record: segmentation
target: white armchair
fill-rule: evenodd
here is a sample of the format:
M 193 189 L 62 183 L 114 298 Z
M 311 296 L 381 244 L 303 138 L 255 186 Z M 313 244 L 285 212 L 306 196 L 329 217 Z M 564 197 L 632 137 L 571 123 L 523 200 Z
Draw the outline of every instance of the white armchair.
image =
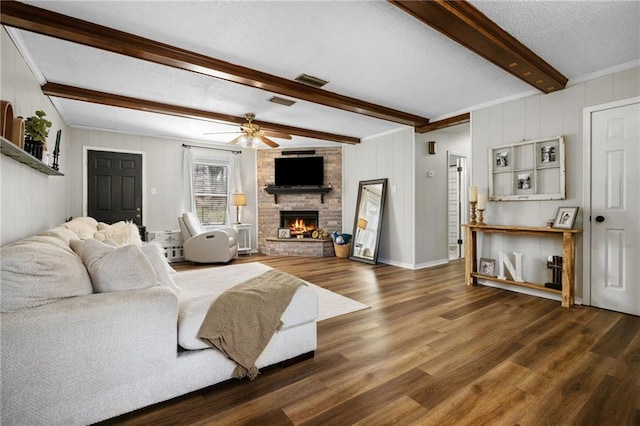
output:
M 179 225 L 182 233 L 184 254 L 185 260 L 200 263 L 226 263 L 233 259 L 237 256 L 238 249 L 237 240 L 237 233 L 235 229 L 231 228 L 220 228 L 210 231 L 206 231 L 195 213 L 183 213 L 182 217 L 178 218 Z

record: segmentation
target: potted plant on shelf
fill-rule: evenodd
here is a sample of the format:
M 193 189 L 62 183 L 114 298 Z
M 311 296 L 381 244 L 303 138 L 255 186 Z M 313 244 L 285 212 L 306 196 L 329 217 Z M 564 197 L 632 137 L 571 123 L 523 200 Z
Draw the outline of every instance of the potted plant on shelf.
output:
M 36 110 L 35 115 L 25 119 L 25 143 L 24 150 L 27 152 L 41 160 L 44 148 L 49 131 L 48 129 L 52 126 L 52 123 L 48 120 L 44 118 L 46 116 L 45 112 L 41 110 Z

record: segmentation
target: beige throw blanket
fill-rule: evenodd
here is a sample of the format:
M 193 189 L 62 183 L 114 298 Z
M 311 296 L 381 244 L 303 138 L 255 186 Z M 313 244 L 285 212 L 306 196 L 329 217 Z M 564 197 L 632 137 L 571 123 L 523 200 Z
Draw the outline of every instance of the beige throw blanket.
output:
M 198 337 L 208 342 L 238 364 L 233 376 L 239 378 L 248 377 L 253 380 L 259 373 L 255 363 L 275 332 L 282 327 L 281 317 L 299 286 L 306 285 L 301 279 L 277 270 L 271 270 L 237 285 L 224 292 L 212 303 L 198 333 Z

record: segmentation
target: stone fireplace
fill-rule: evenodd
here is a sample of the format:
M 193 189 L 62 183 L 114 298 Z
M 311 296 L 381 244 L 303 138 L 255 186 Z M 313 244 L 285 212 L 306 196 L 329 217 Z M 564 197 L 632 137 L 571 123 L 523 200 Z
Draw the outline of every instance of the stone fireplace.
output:
M 311 238 L 312 228 L 325 230 L 329 233 L 342 229 L 342 147 L 320 147 L 313 149 L 315 156 L 322 156 L 324 160 L 324 187 L 331 189 L 324 193 L 299 191 L 287 191 L 275 195 L 267 193 L 266 188 L 274 183 L 274 159 L 283 156 L 281 149 L 257 150 L 258 224 L 258 250 L 262 253 L 268 255 L 307 256 L 313 257 L 334 256 L 332 239 L 322 240 Z M 287 227 L 291 229 L 291 238 L 287 239 L 278 238 L 278 228 Z M 296 212 L 296 217 L 288 218 L 289 212 Z M 295 223 L 295 219 L 302 219 L 305 224 Z M 313 211 L 313 217 L 306 214 Z M 300 232 L 303 238 L 296 238 Z
M 290 211 L 280 210 L 280 228 L 290 228 L 292 238 L 300 238 L 297 236 L 301 235 L 305 238 L 311 237 L 313 231 L 318 229 L 318 218 L 319 214 L 317 210 L 294 210 Z

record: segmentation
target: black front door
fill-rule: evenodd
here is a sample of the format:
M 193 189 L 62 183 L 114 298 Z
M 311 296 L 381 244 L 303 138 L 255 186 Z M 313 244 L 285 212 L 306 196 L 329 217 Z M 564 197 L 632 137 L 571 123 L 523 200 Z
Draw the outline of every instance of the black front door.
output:
M 89 150 L 87 158 L 88 180 L 88 215 L 99 221 L 107 223 L 114 223 L 120 221 L 132 221 L 138 225 L 142 226 L 142 155 L 126 153 Z

